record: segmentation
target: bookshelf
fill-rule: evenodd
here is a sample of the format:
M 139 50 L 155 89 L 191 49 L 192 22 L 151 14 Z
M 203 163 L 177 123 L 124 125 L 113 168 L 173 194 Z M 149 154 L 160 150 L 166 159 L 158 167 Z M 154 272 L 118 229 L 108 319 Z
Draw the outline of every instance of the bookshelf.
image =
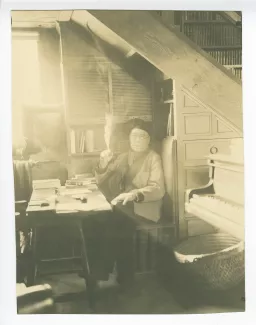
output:
M 224 25 L 227 24 L 225 25 L 230 24 L 228 22 L 220 20 L 198 20 L 194 21 L 196 20 L 190 20 L 188 18 L 185 22 L 189 24 L 210 24 L 208 23 L 213 24 L 222 24 Z
M 82 126 L 74 126 L 69 128 L 70 151 L 69 155 L 72 157 L 78 157 L 95 156 L 99 155 L 100 152 L 105 149 L 104 134 L 104 129 L 103 125 L 96 124 L 94 125 L 88 125 L 90 124 Z
M 192 41 L 221 64 L 230 69 L 233 74 L 242 80 L 242 29 L 223 18 L 218 11 L 172 11 L 164 10 L 162 11 L 153 11 L 153 15 L 165 25 L 171 28 L 176 27 Z
M 242 79 L 242 65 L 225 65 L 225 67 L 238 77 L 238 78 Z
M 231 71 L 235 75 L 242 80 L 242 29 L 238 28 L 227 21 L 215 11 L 183 11 L 181 15 L 180 24 L 180 28 L 183 33 L 194 42 L 221 64 Z
M 165 104 L 169 104 L 173 102 L 173 80 L 168 78 L 165 79 L 157 82 L 156 81 L 155 90 L 155 101 L 158 103 Z
M 202 45 L 201 48 L 205 50 L 226 50 L 241 49 L 241 45 Z
M 90 152 L 78 153 L 70 154 L 70 156 L 75 158 L 78 157 L 76 158 L 85 157 L 98 157 L 100 155 L 101 151 L 93 151 L 95 152 Z
M 173 114 L 175 101 L 174 96 L 174 81 L 166 76 L 158 76 L 153 88 L 154 90 L 154 100 L 155 106 L 153 112 L 153 119 L 154 131 L 155 139 L 160 142 L 169 135 L 174 136 L 174 131 Z

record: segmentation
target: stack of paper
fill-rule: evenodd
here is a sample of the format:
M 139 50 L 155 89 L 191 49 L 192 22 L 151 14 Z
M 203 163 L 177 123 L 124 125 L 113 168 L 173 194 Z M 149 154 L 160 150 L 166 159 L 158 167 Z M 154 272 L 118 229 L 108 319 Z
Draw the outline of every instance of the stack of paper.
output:
M 58 179 L 48 179 L 44 180 L 34 180 L 33 183 L 33 189 L 37 189 L 52 188 L 59 188 L 61 187 L 60 180 Z

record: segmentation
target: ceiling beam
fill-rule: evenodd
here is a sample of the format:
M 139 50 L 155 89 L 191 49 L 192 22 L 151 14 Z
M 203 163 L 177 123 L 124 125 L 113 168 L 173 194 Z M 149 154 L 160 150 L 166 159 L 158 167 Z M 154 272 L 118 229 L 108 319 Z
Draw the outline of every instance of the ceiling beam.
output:
M 59 11 L 55 10 L 55 11 L 48 10 L 48 11 L 37 10 L 35 11 L 31 10 L 23 11 L 19 10 L 15 10 L 13 11 L 12 12 L 12 27 L 15 28 L 23 28 L 21 29 L 30 28 L 55 28 L 55 25 L 57 21 L 61 22 L 65 22 L 70 21 L 71 17 L 73 13 L 73 10 L 63 10 Z
M 119 50 L 129 57 L 133 55 L 135 51 L 134 52 L 130 45 L 121 38 L 115 33 L 109 29 L 103 24 L 96 19 L 96 18 L 91 15 L 85 10 L 77 10 L 72 13 L 71 21 L 81 26 L 87 30 L 90 30 L 91 34 L 93 34 L 102 40 L 107 44 L 110 46 Z
M 73 13 L 73 10 L 62 10 L 64 11 L 60 11 L 58 18 L 58 21 L 62 22 L 69 21 L 70 21 L 71 17 Z
M 18 29 L 12 29 L 12 39 L 15 40 L 39 40 L 39 34 L 38 30 L 32 29 L 24 29 L 26 30 Z
M 39 22 L 21 21 L 12 21 L 11 25 L 13 29 L 27 29 L 44 28 L 55 28 L 55 26 L 56 22 Z
M 241 17 L 237 12 L 233 11 L 219 11 L 218 13 L 226 20 L 231 23 L 237 27 L 242 27 L 242 21 Z
M 243 129 L 242 108 L 242 88 L 241 81 L 185 36 L 174 28 L 166 27 L 149 13 L 145 11 L 138 11 L 88 10 L 88 12 L 129 44 L 137 52 L 170 78 L 174 79 L 202 102 L 223 121 L 229 124 L 231 128 L 241 134 Z

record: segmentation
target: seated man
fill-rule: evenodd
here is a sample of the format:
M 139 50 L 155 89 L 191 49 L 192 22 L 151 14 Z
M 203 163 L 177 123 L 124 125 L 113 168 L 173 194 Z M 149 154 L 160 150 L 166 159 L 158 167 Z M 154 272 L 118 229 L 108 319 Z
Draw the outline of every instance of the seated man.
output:
M 154 223 L 159 222 L 162 203 L 162 199 L 165 193 L 164 179 L 161 160 L 159 155 L 150 148 L 150 131 L 145 121 L 134 119 L 131 126 L 129 137 L 130 148 L 129 152 L 118 155 L 116 155 L 110 150 L 103 152 L 101 156 L 99 165 L 96 171 L 96 177 L 99 188 L 114 208 L 114 213 L 112 227 L 108 240 L 113 251 L 108 253 L 116 263 L 118 275 L 118 283 L 129 286 L 133 278 L 134 271 L 133 254 L 133 239 L 137 225 L 143 223 Z

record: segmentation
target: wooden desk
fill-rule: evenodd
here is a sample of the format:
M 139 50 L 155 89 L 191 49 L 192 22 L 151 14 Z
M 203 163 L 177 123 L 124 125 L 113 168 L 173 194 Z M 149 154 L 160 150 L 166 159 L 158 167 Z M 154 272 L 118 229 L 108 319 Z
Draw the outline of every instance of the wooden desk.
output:
M 91 307 L 94 308 L 94 296 L 95 282 L 92 276 L 89 265 L 85 239 L 83 229 L 83 220 L 93 215 L 105 214 L 112 211 L 111 205 L 106 200 L 99 190 L 95 190 L 89 193 L 84 194 L 87 198 L 87 203 L 83 203 L 79 200 L 73 197 L 74 193 L 79 191 L 66 189 L 62 187 L 57 194 L 54 189 L 39 189 L 33 191 L 27 210 L 27 216 L 29 225 L 32 230 L 31 243 L 31 249 L 32 253 L 30 269 L 28 277 L 28 285 L 31 286 L 36 284 L 37 269 L 40 261 L 37 252 L 37 231 L 38 227 L 50 227 L 54 225 L 58 225 L 76 228 L 81 241 L 82 255 L 81 257 L 83 270 L 89 302 Z M 47 200 L 49 206 L 40 206 L 39 198 L 41 200 Z M 71 260 L 78 257 L 71 257 L 66 259 Z

